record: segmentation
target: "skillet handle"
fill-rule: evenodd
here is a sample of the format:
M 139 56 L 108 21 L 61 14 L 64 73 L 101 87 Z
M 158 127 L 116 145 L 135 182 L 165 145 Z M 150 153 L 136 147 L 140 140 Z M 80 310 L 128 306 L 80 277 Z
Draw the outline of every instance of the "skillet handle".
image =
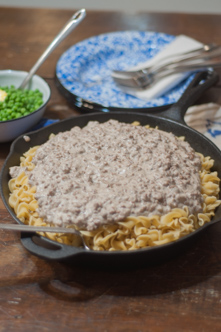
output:
M 192 106 L 195 101 L 198 100 L 201 95 L 207 90 L 214 85 L 219 81 L 219 76 L 216 72 L 212 70 L 207 70 L 209 71 L 205 71 L 197 73 L 184 92 L 178 101 L 171 107 L 168 110 L 158 113 L 161 117 L 171 119 L 186 125 L 184 118 L 186 112 L 188 107 Z
M 21 234 L 21 241 L 24 247 L 31 253 L 41 258 L 51 260 L 65 260 L 75 256 L 79 258 L 78 256 L 80 256 L 86 252 L 85 249 L 66 245 L 63 245 L 59 243 L 55 243 L 55 242 L 49 239 L 45 239 L 44 237 L 31 233 L 30 234 L 26 233 L 27 234 Z

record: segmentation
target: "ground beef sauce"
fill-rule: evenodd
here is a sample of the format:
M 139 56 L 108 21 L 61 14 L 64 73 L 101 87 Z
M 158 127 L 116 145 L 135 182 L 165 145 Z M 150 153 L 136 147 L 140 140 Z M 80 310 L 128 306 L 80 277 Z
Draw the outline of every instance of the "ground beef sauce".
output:
M 36 166 L 28 175 L 30 184 L 36 187 L 36 197 L 39 205 L 38 214 L 47 222 L 62 226 L 74 224 L 83 229 L 93 230 L 104 224 L 111 224 L 122 220 L 128 216 L 150 216 L 156 214 L 164 215 L 173 208 L 181 208 L 188 206 L 190 213 L 197 213 L 201 211 L 202 202 L 201 187 L 199 172 L 201 165 L 200 159 L 187 142 L 177 139 L 173 134 L 155 129 L 148 129 L 144 127 L 121 123 L 115 120 L 110 120 L 105 123 L 91 122 L 82 129 L 75 126 L 71 131 L 60 133 L 38 148 L 33 161 Z

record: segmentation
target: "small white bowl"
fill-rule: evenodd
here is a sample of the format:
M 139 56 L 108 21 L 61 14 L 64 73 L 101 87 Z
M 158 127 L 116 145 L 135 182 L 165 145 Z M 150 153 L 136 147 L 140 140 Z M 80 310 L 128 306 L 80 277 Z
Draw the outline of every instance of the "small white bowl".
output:
M 43 115 L 47 104 L 49 100 L 51 95 L 51 91 L 49 86 L 44 79 L 35 74 L 28 84 L 26 88 L 30 90 L 38 89 L 43 95 L 43 103 L 40 108 L 29 114 L 20 118 L 4 121 L 0 121 L 0 143 L 7 142 L 11 141 L 22 134 L 26 132 L 32 127 L 39 122 Z M 23 71 L 9 70 L 0 70 L 0 87 L 9 86 L 13 85 L 18 88 L 28 73 Z

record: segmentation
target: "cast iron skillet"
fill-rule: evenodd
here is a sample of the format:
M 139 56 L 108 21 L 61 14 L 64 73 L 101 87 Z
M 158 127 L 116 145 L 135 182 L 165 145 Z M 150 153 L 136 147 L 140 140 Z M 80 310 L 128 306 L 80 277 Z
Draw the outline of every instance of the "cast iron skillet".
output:
M 104 122 L 111 118 L 122 122 L 131 123 L 136 120 L 143 125 L 157 126 L 161 129 L 173 133 L 178 136 L 185 136 L 187 140 L 195 150 L 209 156 L 215 160 L 214 170 L 221 176 L 221 151 L 209 140 L 204 136 L 186 125 L 184 121 L 184 116 L 187 109 L 206 90 L 218 81 L 218 75 L 213 72 L 202 72 L 196 75 L 196 76 L 178 102 L 169 109 L 156 115 L 152 114 L 145 114 L 129 112 L 121 112 L 99 113 L 84 115 L 67 119 L 29 134 L 31 141 L 27 142 L 21 137 L 15 140 L 11 147 L 10 153 L 6 160 L 1 173 L 1 194 L 5 205 L 12 217 L 19 223 L 8 203 L 9 192 L 8 188 L 9 174 L 9 167 L 19 164 L 19 157 L 32 146 L 44 143 L 48 138 L 50 133 L 56 133 L 67 130 L 76 125 L 82 127 L 92 120 Z M 155 247 L 125 252 L 106 252 L 86 251 L 82 248 L 77 248 L 57 243 L 43 237 L 30 233 L 23 233 L 21 236 L 21 241 L 25 248 L 33 254 L 45 259 L 67 261 L 73 265 L 80 262 L 83 264 L 97 266 L 124 266 L 131 267 L 139 265 L 156 263 L 170 258 L 179 253 L 194 243 L 202 232 L 206 232 L 209 226 L 214 224 L 221 219 L 221 207 L 219 207 L 216 212 L 214 219 L 208 224 L 196 231 L 174 242 L 167 244 Z

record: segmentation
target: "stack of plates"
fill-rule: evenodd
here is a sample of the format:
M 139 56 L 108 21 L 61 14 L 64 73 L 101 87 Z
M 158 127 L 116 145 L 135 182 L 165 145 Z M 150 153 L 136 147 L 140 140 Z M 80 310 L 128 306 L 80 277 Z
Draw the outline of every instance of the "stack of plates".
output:
M 111 77 L 112 70 L 124 70 L 146 61 L 154 56 L 167 45 L 175 39 L 175 36 L 162 33 L 139 31 L 121 31 L 104 34 L 92 37 L 76 44 L 63 53 L 58 62 L 56 68 L 56 84 L 62 94 L 74 105 L 84 112 L 93 111 L 91 112 L 100 111 L 106 112 L 110 111 L 129 110 L 143 112 L 154 110 L 167 108 L 178 100 L 188 85 L 189 79 L 185 80 L 164 95 L 158 98 L 149 101 L 145 101 L 125 93 L 120 89 Z

